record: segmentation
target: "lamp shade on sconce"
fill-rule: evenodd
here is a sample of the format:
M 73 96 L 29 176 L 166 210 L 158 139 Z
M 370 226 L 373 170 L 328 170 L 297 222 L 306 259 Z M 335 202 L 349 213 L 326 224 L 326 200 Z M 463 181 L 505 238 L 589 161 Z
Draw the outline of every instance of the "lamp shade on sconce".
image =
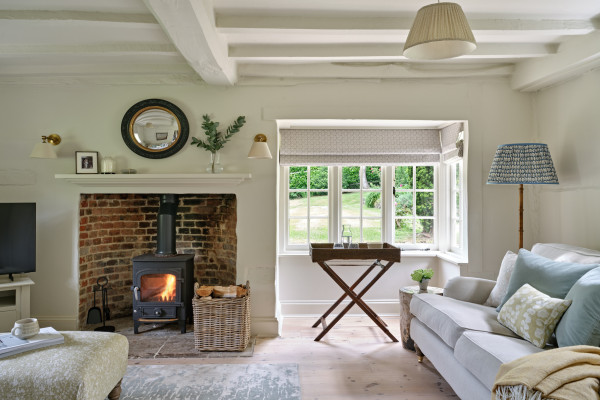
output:
M 434 60 L 452 58 L 471 53 L 477 47 L 475 39 L 462 8 L 456 3 L 443 2 L 428 5 L 423 7 L 418 11 L 405 43 L 403 54 L 407 58 L 419 60 Z
M 257 159 L 273 159 L 269 149 L 266 136 L 263 134 L 257 134 L 254 139 L 253 143 L 250 150 L 248 154 L 248 158 Z
M 39 158 L 54 159 L 58 157 L 53 147 L 61 142 L 60 136 L 56 134 L 52 134 L 48 136 L 42 136 L 42 143 L 36 143 L 30 155 L 31 158 Z

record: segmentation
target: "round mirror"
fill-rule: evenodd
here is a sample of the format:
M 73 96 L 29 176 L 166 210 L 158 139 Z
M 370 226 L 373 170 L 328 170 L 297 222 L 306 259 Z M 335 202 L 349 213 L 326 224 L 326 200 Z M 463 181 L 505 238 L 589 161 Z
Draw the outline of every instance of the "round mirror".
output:
M 147 99 L 134 104 L 124 115 L 121 126 L 122 137 L 127 146 L 134 152 L 143 157 L 155 159 L 168 157 L 178 152 L 186 143 L 189 133 L 189 125 L 184 113 L 175 105 L 167 101 L 159 99 Z

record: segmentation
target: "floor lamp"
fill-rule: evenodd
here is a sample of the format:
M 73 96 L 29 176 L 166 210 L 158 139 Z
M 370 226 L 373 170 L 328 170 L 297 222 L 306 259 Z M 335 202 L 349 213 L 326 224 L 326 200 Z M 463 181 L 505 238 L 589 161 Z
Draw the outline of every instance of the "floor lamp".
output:
M 487 184 L 519 184 L 519 249 L 523 247 L 523 184 L 559 184 L 554 166 L 547 145 L 539 143 L 517 143 L 515 144 L 507 144 L 498 146 L 490 169 Z

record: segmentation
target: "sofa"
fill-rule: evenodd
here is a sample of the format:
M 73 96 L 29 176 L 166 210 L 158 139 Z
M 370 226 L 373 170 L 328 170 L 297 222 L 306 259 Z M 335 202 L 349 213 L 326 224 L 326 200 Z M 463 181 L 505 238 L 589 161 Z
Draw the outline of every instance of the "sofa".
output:
M 410 305 L 410 309 L 413 316 L 410 327 L 410 335 L 416 345 L 417 355 L 426 357 L 450 385 L 459 397 L 464 400 L 478 400 L 491 398 L 491 393 L 500 365 L 522 357 L 558 346 L 555 334 L 546 346 L 540 348 L 518 336 L 515 332 L 498 322 L 498 312 L 493 305 L 488 305 L 492 291 L 496 289 L 497 281 L 470 277 L 457 277 L 448 281 L 444 289 L 443 297 L 433 294 L 418 294 L 413 296 Z M 532 248 L 530 254 L 558 262 L 590 264 L 590 268 L 600 271 L 594 264 L 600 264 L 600 252 L 563 244 L 537 243 Z M 564 314 L 558 324 L 566 319 Z M 597 335 L 597 325 L 594 329 Z

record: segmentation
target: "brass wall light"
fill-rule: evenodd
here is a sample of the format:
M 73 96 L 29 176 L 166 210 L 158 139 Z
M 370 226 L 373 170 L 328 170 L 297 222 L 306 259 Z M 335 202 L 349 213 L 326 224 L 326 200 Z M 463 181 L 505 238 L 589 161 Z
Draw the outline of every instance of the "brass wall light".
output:
M 248 154 L 248 158 L 259 159 L 272 159 L 272 156 L 270 152 L 269 148 L 267 144 L 267 136 L 261 133 L 256 135 L 250 150 Z
M 33 150 L 30 155 L 31 158 L 57 158 L 56 152 L 53 147 L 61 143 L 61 137 L 57 134 L 51 134 L 47 136 L 42 136 L 42 142 L 35 145 Z

